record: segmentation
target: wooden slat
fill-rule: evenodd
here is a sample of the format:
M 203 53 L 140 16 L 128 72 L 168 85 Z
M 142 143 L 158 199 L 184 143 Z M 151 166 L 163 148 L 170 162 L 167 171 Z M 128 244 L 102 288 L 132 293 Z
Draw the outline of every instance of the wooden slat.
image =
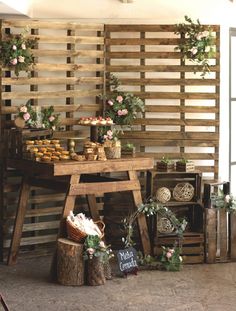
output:
M 166 125 L 170 126 L 170 125 L 189 126 L 214 126 L 219 125 L 219 121 L 218 120 L 200 119 L 185 119 L 183 120 L 170 118 L 166 119 L 158 118 L 147 118 L 143 119 L 135 119 L 134 122 L 135 125 Z
M 132 78 L 119 78 L 120 82 L 124 85 L 151 85 L 191 85 L 200 86 L 204 85 L 208 86 L 213 85 L 219 85 L 219 79 L 172 79 L 174 78 L 170 79 L 165 78 L 161 79 L 147 78 L 136 79 Z
M 94 30 L 95 31 L 103 31 L 104 29 L 104 24 L 95 23 L 87 24 L 79 24 L 76 22 L 69 22 L 65 21 L 65 22 L 54 21 L 50 21 L 38 20 L 28 19 L 27 21 L 25 20 L 3 20 L 2 28 L 6 27 L 4 28 L 12 27 L 16 27 L 25 28 L 26 23 L 28 25 L 27 26 L 32 28 L 49 29 L 56 29 L 54 30 L 66 29 L 88 31 Z
M 149 25 L 145 24 L 133 25 L 131 24 L 127 25 L 123 24 L 119 25 L 107 24 L 106 26 L 106 30 L 109 32 L 141 32 L 139 31 L 146 32 L 174 32 L 176 28 L 175 25 Z M 219 25 L 205 25 L 203 26 L 207 28 L 206 29 L 210 26 L 213 31 L 219 31 Z
M 34 56 L 41 57 L 49 56 L 58 57 L 73 57 L 92 58 L 104 58 L 104 51 L 90 50 L 81 51 L 77 50 L 73 51 L 69 50 L 59 50 L 61 49 L 55 50 L 51 50 L 53 49 L 47 50 L 42 50 L 32 49 L 31 52 L 32 52 Z
M 228 254 L 228 234 L 227 229 L 228 225 L 228 214 L 225 209 L 221 209 L 218 211 L 219 215 L 219 228 L 220 236 L 219 240 L 220 248 L 220 261 L 224 262 L 227 260 Z
M 103 77 L 68 77 L 64 78 L 50 77 L 46 77 L 42 78 L 38 77 L 33 78 L 19 77 L 17 78 L 12 77 L 8 78 L 2 78 L 2 84 L 5 85 L 29 85 L 34 84 L 43 85 L 41 84 L 49 85 L 56 84 L 54 85 L 63 84 L 92 84 L 102 85 L 103 83 Z
M 110 65 L 106 67 L 109 72 L 171 72 L 193 72 L 197 71 L 201 72 L 201 66 L 195 65 L 188 65 L 184 66 L 176 65 Z M 220 67 L 216 65 L 210 65 L 210 71 L 213 72 L 218 72 Z
M 24 246 L 33 245 L 41 244 L 55 242 L 57 237 L 57 234 L 49 234 L 51 235 L 46 235 L 31 237 L 26 237 L 21 239 L 21 241 L 20 246 Z M 4 241 L 4 248 L 8 248 L 10 245 L 10 239 L 9 241 L 8 239 Z
M 187 152 L 181 153 L 182 152 L 176 153 L 173 152 L 173 153 L 153 152 L 137 152 L 137 156 L 145 156 L 152 157 L 156 159 L 161 159 L 164 157 L 166 157 L 170 159 L 176 159 L 185 158 L 191 160 L 200 160 L 198 159 L 205 160 L 213 160 L 217 158 L 219 154 L 211 153 L 188 153 Z
M 145 107 L 145 111 L 148 112 L 153 112 L 172 113 L 182 113 L 180 112 L 189 113 L 214 113 L 218 112 L 218 108 L 213 106 L 179 106 L 167 105 L 163 106 L 159 105 L 148 105 Z

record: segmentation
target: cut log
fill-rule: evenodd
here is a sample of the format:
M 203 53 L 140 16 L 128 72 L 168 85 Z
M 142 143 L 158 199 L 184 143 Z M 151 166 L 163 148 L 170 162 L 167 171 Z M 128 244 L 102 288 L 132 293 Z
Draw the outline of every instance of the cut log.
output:
M 63 285 L 69 285 L 76 286 L 84 284 L 84 271 L 83 248 L 83 244 L 76 243 L 68 239 L 60 238 L 57 243 L 57 278 L 59 283 Z

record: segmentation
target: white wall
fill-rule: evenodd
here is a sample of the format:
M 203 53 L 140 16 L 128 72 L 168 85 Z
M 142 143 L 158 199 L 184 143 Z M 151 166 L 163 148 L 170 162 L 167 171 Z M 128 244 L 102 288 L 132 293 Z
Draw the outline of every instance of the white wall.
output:
M 27 11 L 31 18 L 73 19 L 83 22 L 122 23 L 138 23 L 173 24 L 184 21 L 184 15 L 187 15 L 194 19 L 199 18 L 201 23 L 208 24 L 221 24 L 221 115 L 220 158 L 220 177 L 224 180 L 228 180 L 228 108 L 229 104 L 228 95 L 228 66 L 229 44 L 228 40 L 229 34 L 229 27 L 236 27 L 236 4 L 228 0 L 199 0 L 195 1 L 191 0 L 136 0 L 132 3 L 122 3 L 118 0 L 69 0 L 65 1 L 51 0 L 7 0 L 8 3 L 15 3 L 16 9 L 27 4 Z

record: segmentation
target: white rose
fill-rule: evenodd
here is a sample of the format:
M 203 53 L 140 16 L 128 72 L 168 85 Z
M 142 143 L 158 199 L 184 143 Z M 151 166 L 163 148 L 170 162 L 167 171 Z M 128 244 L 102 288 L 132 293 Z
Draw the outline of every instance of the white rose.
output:
M 228 203 L 230 202 L 230 195 L 226 195 L 225 198 L 225 202 Z
M 210 52 L 210 46 L 206 46 L 205 51 L 206 53 Z
M 190 50 L 192 54 L 193 55 L 197 54 L 198 50 L 196 47 L 194 47 Z

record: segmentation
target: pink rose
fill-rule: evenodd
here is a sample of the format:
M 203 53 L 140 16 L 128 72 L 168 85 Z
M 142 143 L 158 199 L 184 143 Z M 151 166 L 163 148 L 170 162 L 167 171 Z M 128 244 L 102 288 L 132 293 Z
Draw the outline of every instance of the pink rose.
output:
M 18 56 L 18 59 L 19 63 L 23 63 L 25 61 L 25 57 L 21 56 Z
M 112 136 L 113 134 L 112 130 L 108 130 L 107 133 L 108 136 Z
M 55 117 L 53 116 L 51 116 L 48 118 L 50 122 L 53 122 L 55 119 Z
M 26 45 L 23 43 L 22 43 L 21 47 L 24 51 L 26 49 Z
M 27 107 L 25 106 L 21 106 L 20 108 L 20 112 L 26 113 L 27 111 Z
M 123 100 L 123 97 L 120 95 L 116 97 L 116 99 L 120 104 Z
M 99 245 L 101 248 L 105 248 L 105 243 L 102 241 L 100 241 Z
M 23 116 L 23 118 L 26 122 L 27 121 L 30 119 L 30 115 L 27 111 Z
M 167 251 L 173 254 L 174 253 L 174 249 L 170 249 Z
M 104 135 L 103 137 L 106 141 L 108 139 L 108 135 Z
M 18 61 L 17 62 L 17 58 L 13 58 L 15 59 L 11 59 L 10 62 L 12 65 L 16 65 Z
M 193 55 L 197 54 L 198 50 L 196 47 L 194 47 L 190 50 L 192 54 Z
M 127 115 L 128 114 L 128 110 L 127 109 L 123 109 L 122 112 L 123 115 Z
M 112 100 L 108 100 L 107 104 L 108 103 L 110 106 L 114 106 L 112 105 L 114 104 Z
M 95 252 L 96 251 L 92 248 L 89 248 L 88 247 L 87 252 L 89 255 L 93 255 Z
M 172 253 L 171 252 L 167 252 L 166 255 L 166 256 L 168 259 L 172 257 Z
M 13 45 L 12 48 L 12 50 L 17 50 L 17 49 L 16 45 Z
M 119 115 L 117 116 L 122 116 L 123 114 L 122 110 L 118 110 L 117 114 Z

